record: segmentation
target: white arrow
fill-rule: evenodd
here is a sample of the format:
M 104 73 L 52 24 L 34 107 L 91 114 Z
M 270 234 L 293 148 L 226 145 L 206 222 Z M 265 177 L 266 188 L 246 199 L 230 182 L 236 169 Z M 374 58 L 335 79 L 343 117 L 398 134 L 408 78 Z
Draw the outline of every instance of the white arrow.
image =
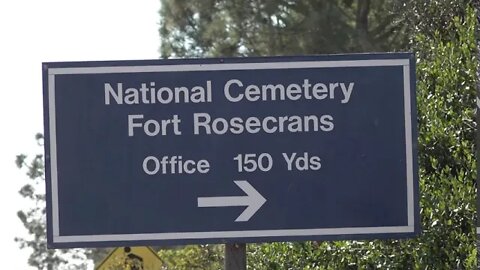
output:
M 246 194 L 246 196 L 239 196 L 217 197 L 198 197 L 198 207 L 218 207 L 241 206 L 248 206 L 234 222 L 241 222 L 248 221 L 262 206 L 267 200 L 252 186 L 246 181 L 241 181 L 234 181 L 234 183 L 242 189 Z

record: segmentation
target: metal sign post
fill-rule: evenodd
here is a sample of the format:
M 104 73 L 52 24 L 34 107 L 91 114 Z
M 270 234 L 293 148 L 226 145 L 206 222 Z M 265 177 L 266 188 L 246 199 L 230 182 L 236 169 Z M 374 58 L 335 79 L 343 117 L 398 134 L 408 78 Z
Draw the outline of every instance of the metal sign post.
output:
M 246 270 L 247 261 L 246 260 L 246 244 L 242 243 L 237 243 L 233 244 L 225 244 L 225 270 Z

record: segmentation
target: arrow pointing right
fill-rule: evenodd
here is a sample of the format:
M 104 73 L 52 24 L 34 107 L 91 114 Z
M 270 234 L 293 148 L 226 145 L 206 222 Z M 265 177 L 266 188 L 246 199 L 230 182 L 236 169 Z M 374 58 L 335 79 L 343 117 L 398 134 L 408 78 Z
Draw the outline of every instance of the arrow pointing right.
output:
M 234 222 L 243 222 L 247 221 L 262 207 L 266 200 L 257 190 L 246 181 L 242 180 L 237 181 L 233 182 L 242 189 L 246 194 L 246 196 L 238 196 L 216 197 L 201 197 L 197 198 L 197 203 L 198 207 L 218 207 L 241 206 L 247 206 L 247 207 Z

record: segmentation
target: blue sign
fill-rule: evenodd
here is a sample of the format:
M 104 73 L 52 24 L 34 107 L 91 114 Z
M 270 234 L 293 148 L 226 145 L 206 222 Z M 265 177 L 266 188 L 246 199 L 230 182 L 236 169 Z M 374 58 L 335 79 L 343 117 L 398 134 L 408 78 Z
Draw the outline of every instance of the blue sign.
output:
M 97 62 L 69 62 L 43 64 L 45 119 L 48 240 L 49 248 L 129 245 L 322 240 L 391 238 L 410 237 L 419 232 L 418 183 L 416 156 L 415 62 L 412 53 L 320 56 Z

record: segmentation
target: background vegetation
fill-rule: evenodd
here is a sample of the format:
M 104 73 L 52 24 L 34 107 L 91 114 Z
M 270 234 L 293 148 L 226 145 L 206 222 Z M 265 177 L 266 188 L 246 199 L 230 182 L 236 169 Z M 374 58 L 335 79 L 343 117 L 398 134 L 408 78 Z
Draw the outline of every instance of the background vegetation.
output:
M 160 53 L 162 58 L 173 57 L 254 56 L 387 51 L 414 51 L 417 59 L 417 98 L 419 141 L 420 195 L 422 234 L 414 239 L 379 241 L 302 242 L 294 243 L 248 244 L 248 265 L 250 269 L 477 269 L 475 239 L 476 200 L 475 121 L 475 88 L 477 63 L 475 31 L 478 26 L 474 8 L 470 1 L 438 0 L 397 1 L 391 0 L 340 0 L 324 1 L 258 0 L 252 1 L 230 0 L 208 1 L 162 0 L 160 32 L 161 44 Z M 17 158 L 17 166 L 25 168 L 33 183 L 21 189 L 20 194 L 36 203 L 32 209 L 18 211 L 18 216 L 32 235 L 32 239 L 17 239 L 21 246 L 33 248 L 29 263 L 39 269 L 57 269 L 68 264 L 71 269 L 84 269 L 84 263 L 66 264 L 64 252 L 45 249 L 45 195 L 35 182 L 43 183 L 43 159 L 41 154 L 32 159 L 20 154 Z M 159 250 L 159 254 L 165 262 L 165 269 L 219 269 L 223 266 L 223 246 L 204 245 Z M 78 258 L 102 257 L 105 250 L 77 250 L 72 254 Z

